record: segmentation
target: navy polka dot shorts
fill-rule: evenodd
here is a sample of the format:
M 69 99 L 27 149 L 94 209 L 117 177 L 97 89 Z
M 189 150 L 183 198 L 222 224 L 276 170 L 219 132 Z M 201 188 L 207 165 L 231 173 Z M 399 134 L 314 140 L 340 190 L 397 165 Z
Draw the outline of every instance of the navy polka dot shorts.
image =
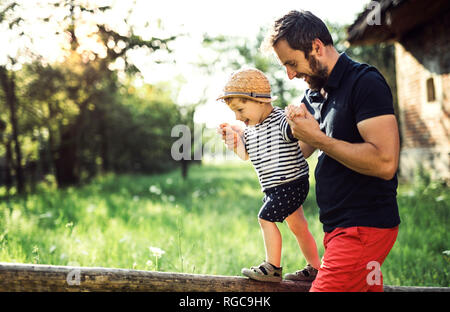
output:
M 283 222 L 287 217 L 298 209 L 302 205 L 306 198 L 309 190 L 309 183 L 308 176 L 304 176 L 291 182 L 267 189 L 264 191 L 265 195 L 262 202 L 264 203 L 259 212 L 258 217 L 267 221 L 274 222 Z

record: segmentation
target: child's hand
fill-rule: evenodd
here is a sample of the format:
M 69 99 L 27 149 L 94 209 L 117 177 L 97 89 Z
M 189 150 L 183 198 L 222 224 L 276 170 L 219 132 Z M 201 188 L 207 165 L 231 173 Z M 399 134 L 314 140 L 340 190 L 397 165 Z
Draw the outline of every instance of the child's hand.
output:
M 238 142 L 238 133 L 227 123 L 223 123 L 221 124 L 220 124 L 218 130 L 217 128 L 218 133 L 222 135 L 222 140 L 223 138 L 224 142 L 230 150 L 235 150 L 233 149 L 237 148 Z
M 293 120 L 298 117 L 301 118 L 306 118 L 306 113 L 302 107 L 295 105 L 289 104 L 285 109 L 285 114 L 288 120 Z
M 222 135 L 222 138 L 228 149 L 233 151 L 242 159 L 246 160 L 248 157 L 243 140 L 243 129 L 240 127 L 235 125 L 231 126 L 227 123 L 223 123 L 217 129 L 218 133 Z

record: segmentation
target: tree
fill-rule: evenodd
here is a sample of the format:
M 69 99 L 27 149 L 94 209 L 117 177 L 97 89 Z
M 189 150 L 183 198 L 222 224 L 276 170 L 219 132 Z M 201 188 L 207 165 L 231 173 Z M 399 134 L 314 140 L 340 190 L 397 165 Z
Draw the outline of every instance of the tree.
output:
M 8 180 L 9 180 L 9 169 L 10 163 L 13 163 L 16 177 L 18 193 L 23 193 L 25 188 L 24 176 L 22 166 L 22 155 L 21 146 L 19 140 L 19 134 L 17 113 L 18 101 L 16 94 L 16 84 L 14 72 L 7 69 L 6 65 L 0 65 L 0 81 L 3 92 L 5 104 L 9 112 L 9 121 L 11 125 L 11 140 L 7 139 L 5 143 L 7 157 L 6 168 Z M 19 5 L 15 2 L 10 2 L 0 7 L 0 24 L 4 23 L 8 23 L 9 30 L 15 27 L 20 23 L 21 19 L 22 18 L 16 17 L 11 13 Z M 11 142 L 14 145 L 15 161 L 13 161 L 12 157 Z M 10 57 L 8 58 L 13 65 L 16 62 L 14 58 Z
M 0 65 L 0 79 L 5 97 L 7 107 L 9 110 L 10 123 L 12 128 L 12 141 L 14 144 L 14 149 L 16 157 L 14 167 L 16 175 L 17 183 L 17 189 L 18 193 L 23 193 L 25 185 L 23 171 L 21 163 L 22 163 L 22 155 L 21 148 L 18 137 L 19 137 L 19 133 L 17 115 L 17 111 L 18 101 L 16 96 L 15 85 L 15 77 L 14 72 L 10 72 L 4 67 Z
M 117 90 L 117 73 L 109 66 L 121 58 L 125 65 L 123 70 L 130 73 L 134 73 L 138 70 L 133 64 L 128 62 L 127 52 L 137 48 L 146 48 L 151 52 L 161 49 L 167 49 L 167 43 L 175 38 L 175 36 L 168 38 L 153 38 L 149 40 L 145 40 L 134 34 L 131 25 L 127 34 L 123 35 L 115 31 L 105 24 L 93 24 L 93 32 L 86 35 L 96 40 L 99 46 L 95 52 L 82 46 L 82 38 L 78 38 L 77 27 L 88 20 L 93 20 L 93 16 L 111 9 L 106 6 L 102 7 L 86 6 L 80 2 L 73 0 L 55 2 L 54 7 L 62 8 L 67 12 L 61 22 L 61 27 L 65 28 L 70 42 L 70 47 L 66 53 L 66 60 L 63 66 L 59 66 L 65 82 L 62 86 L 67 109 L 63 114 L 63 122 L 56 133 L 60 137 L 52 141 L 52 151 L 57 181 L 60 187 L 76 184 L 80 181 L 81 162 L 80 153 L 97 161 L 97 154 L 84 149 L 82 145 L 91 145 L 92 139 L 88 130 L 90 126 L 86 121 L 95 119 L 97 127 L 95 141 L 100 141 L 95 145 L 100 147 L 100 162 L 104 171 L 108 171 L 110 167 L 108 137 L 108 123 L 107 112 L 113 107 L 114 95 Z M 91 169 L 91 175 L 95 174 L 95 169 Z M 55 131 L 51 134 L 55 138 Z
M 177 37 L 143 39 L 134 33 L 132 25 L 126 18 L 123 22 L 129 31 L 119 32 L 106 24 L 97 22 L 96 17 L 108 13 L 110 6 L 99 7 L 75 0 L 64 0 L 40 5 L 47 5 L 51 14 L 39 17 L 35 23 L 36 27 L 49 23 L 56 25 L 55 34 L 67 39 L 63 60 L 52 63 L 28 47 L 19 53 L 27 56 L 26 61 L 19 63 L 19 57 L 10 57 L 10 62 L 0 68 L 0 99 L 6 110 L 0 110 L 0 119 L 3 123 L 0 143 L 5 147 L 0 156 L 4 155 L 7 166 L 6 183 L 9 178 L 9 164 L 14 164 L 15 176 L 20 192 L 24 189 L 25 182 L 20 171 L 23 167 L 35 171 L 37 165 L 42 173 L 53 172 L 59 187 L 77 184 L 83 179 L 95 176 L 99 170 L 105 172 L 113 170 L 126 171 L 132 169 L 150 172 L 164 169 L 169 152 L 163 157 L 171 138 L 160 132 L 171 133 L 165 129 L 179 119 L 178 107 L 166 97 L 168 91 L 157 88 L 143 87 L 145 95 L 137 97 L 123 90 L 124 77 L 138 76 L 139 71 L 129 59 L 129 52 L 138 49 L 144 49 L 149 53 L 159 50 L 171 51 L 166 45 Z M 14 2 L 0 4 L 0 24 L 17 38 L 31 36 L 21 31 L 22 20 L 20 7 Z M 86 38 L 97 42 L 94 48 L 85 45 Z M 78 31 L 85 24 L 90 24 L 90 33 Z M 142 146 L 146 134 L 152 138 L 150 144 Z M 150 110 L 135 113 L 138 105 Z M 151 105 L 142 105 L 138 100 L 149 101 Z M 124 143 L 129 147 L 130 152 L 123 152 Z M 127 82 L 126 89 L 135 87 Z M 158 94 L 159 100 L 153 99 L 154 93 Z M 25 157 L 21 149 L 26 146 Z M 126 128 L 132 132 L 126 133 Z M 34 39 L 28 38 L 29 43 Z

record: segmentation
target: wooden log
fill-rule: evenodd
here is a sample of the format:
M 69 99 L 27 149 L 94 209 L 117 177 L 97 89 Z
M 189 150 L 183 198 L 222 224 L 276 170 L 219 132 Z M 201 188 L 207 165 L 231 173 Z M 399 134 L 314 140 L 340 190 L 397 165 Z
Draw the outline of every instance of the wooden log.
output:
M 77 267 L 30 264 L 0 263 L 0 292 L 116 292 L 211 292 L 308 292 L 311 283 L 301 282 L 283 281 L 279 283 L 257 282 L 244 277 L 158 272 L 98 267 Z M 387 292 L 450 292 L 450 287 L 419 287 L 391 286 L 385 285 L 383 289 Z
M 384 285 L 384 292 L 435 292 L 450 292 L 450 287 L 428 287 L 408 286 L 394 286 Z
M 171 273 L 96 267 L 76 267 L 28 264 L 0 263 L 0 291 L 41 292 L 72 292 L 85 291 L 108 292 L 120 291 L 147 292 L 308 292 L 311 283 L 285 281 L 278 283 L 271 283 L 255 281 L 242 277 L 190 274 Z

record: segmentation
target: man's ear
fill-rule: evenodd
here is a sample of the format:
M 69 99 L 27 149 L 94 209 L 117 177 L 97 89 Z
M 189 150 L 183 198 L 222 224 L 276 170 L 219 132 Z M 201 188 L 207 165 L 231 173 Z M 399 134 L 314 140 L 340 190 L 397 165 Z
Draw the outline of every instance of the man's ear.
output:
M 324 45 L 322 41 L 319 39 L 317 38 L 313 40 L 312 45 L 312 52 L 314 52 L 314 55 L 317 56 L 323 56 L 324 50 Z

